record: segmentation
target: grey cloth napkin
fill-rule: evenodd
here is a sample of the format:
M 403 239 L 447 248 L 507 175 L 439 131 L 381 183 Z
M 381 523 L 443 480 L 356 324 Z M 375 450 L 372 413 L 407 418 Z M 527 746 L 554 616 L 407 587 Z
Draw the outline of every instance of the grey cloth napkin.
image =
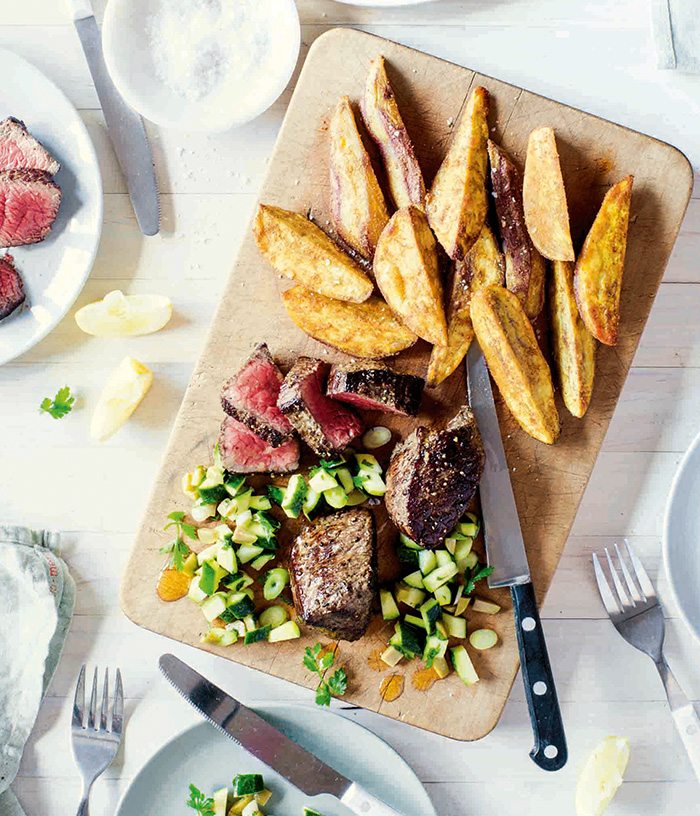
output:
M 697 0 L 652 0 L 652 21 L 657 52 L 658 68 L 673 69 L 691 73 L 700 73 L 700 10 Z
M 65 564 L 58 555 L 59 534 L 19 527 L 0 526 L 0 816 L 24 816 L 24 812 L 9 787 L 17 773 L 25 744 L 35 722 L 41 702 L 58 663 L 73 612 L 75 600 L 75 585 Z

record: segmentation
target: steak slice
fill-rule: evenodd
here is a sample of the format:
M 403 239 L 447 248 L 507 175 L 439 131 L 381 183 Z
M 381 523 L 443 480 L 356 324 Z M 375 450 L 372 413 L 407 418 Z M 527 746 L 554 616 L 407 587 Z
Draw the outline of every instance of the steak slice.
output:
M 25 300 L 25 294 L 22 280 L 14 265 L 13 256 L 6 254 L 0 258 L 0 320 L 4 319 L 14 312 Z
M 60 170 L 60 164 L 28 131 L 24 123 L 20 120 L 13 117 L 9 117 L 0 122 L 0 170 L 31 169 L 44 171 L 53 176 Z
M 61 189 L 54 183 L 50 174 L 43 170 L 12 170 L 0 172 L 0 247 L 10 247 L 40 242 L 47 236 L 57 215 L 61 199 Z
M 314 452 L 322 456 L 344 450 L 352 440 L 362 432 L 362 422 L 353 412 L 326 396 L 324 386 L 328 364 L 322 361 L 306 357 L 300 357 L 284 379 L 278 399 L 278 405 L 302 438 Z
M 266 344 L 262 343 L 257 346 L 253 353 L 235 374 L 224 385 L 221 396 L 222 407 L 226 413 L 248 426 L 252 431 L 276 448 L 293 436 L 294 429 L 288 420 L 276 405 L 283 376 L 273 359 Z
M 350 641 L 356 640 L 364 634 L 370 622 L 377 585 L 376 551 L 373 514 L 365 509 L 353 508 L 325 516 L 305 528 L 295 540 L 290 555 L 291 584 L 297 614 L 308 624 L 322 629 L 333 637 Z
M 381 362 L 360 360 L 332 365 L 326 392 L 330 397 L 366 410 L 374 410 L 411 416 L 415 416 L 418 412 L 425 383 L 424 379 L 415 375 L 397 373 Z
M 464 513 L 477 488 L 484 467 L 484 453 L 480 435 L 473 415 L 469 407 L 465 405 L 446 426 L 441 428 L 419 427 L 394 449 L 386 477 L 387 489 L 385 503 L 390 518 L 403 533 L 422 546 L 429 548 L 437 548 Z
M 300 455 L 299 444 L 296 439 L 291 439 L 276 447 L 257 435 L 245 424 L 232 417 L 226 417 L 222 424 L 219 439 L 219 447 L 224 467 L 229 471 L 235 473 L 256 473 L 273 472 L 278 473 L 297 470 Z

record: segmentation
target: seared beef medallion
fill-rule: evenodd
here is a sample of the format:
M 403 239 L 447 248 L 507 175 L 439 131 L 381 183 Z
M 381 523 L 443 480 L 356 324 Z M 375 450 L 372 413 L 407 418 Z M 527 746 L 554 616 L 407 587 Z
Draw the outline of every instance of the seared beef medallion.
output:
M 326 393 L 330 397 L 366 410 L 374 410 L 411 416 L 415 416 L 418 412 L 425 383 L 424 379 L 414 375 L 397 373 L 383 363 L 369 360 L 336 363 L 331 368 Z
M 225 470 L 235 473 L 260 473 L 271 472 L 278 473 L 295 471 L 298 467 L 300 454 L 299 442 L 293 438 L 274 448 L 268 441 L 253 432 L 247 425 L 228 415 L 223 421 L 219 438 L 219 448 Z

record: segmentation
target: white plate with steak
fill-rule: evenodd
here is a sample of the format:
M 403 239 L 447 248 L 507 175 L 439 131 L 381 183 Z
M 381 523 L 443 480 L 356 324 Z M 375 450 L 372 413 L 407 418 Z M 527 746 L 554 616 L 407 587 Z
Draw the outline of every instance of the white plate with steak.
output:
M 100 173 L 93 145 L 79 114 L 60 90 L 36 68 L 11 51 L 0 49 L 0 68 L 3 76 L 13 78 L 0 89 L 0 257 L 7 253 L 12 257 L 3 264 L 4 274 L 0 276 L 0 365 L 26 352 L 47 335 L 61 320 L 76 300 L 92 268 L 101 234 L 103 201 Z

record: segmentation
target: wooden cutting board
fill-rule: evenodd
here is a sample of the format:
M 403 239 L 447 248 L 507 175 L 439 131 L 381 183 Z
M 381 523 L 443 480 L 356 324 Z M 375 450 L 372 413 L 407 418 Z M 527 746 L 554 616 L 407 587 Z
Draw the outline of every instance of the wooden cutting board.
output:
M 524 435 L 500 403 L 499 416 L 534 582 L 541 602 L 550 584 L 666 266 L 690 196 L 693 172 L 684 155 L 669 145 L 524 90 L 377 37 L 349 29 L 335 29 L 320 37 L 310 49 L 270 162 L 260 200 L 301 212 L 311 211 L 322 226 L 328 221 L 327 121 L 339 96 L 346 94 L 357 103 L 370 60 L 382 53 L 428 184 L 442 160 L 456 120 L 473 85 L 484 85 L 492 95 L 491 135 L 522 163 L 530 130 L 545 124 L 556 129 L 570 211 L 575 245 L 579 246 L 608 187 L 627 173 L 636 175 L 623 291 L 621 335 L 617 348 L 599 348 L 594 396 L 586 418 L 577 421 L 558 403 L 564 427 L 556 445 L 549 447 Z M 169 604 L 159 600 L 154 589 L 165 557 L 158 550 L 168 539 L 162 528 L 167 514 L 188 504 L 180 489 L 181 475 L 198 463 L 208 463 L 222 417 L 219 401 L 220 386 L 259 342 L 266 341 L 283 367 L 301 353 L 332 359 L 343 357 L 304 336 L 288 319 L 278 293 L 286 286 L 261 258 L 249 229 L 213 322 L 206 346 L 185 396 L 122 585 L 121 605 L 128 618 L 146 628 L 259 670 L 310 687 L 316 685 L 300 660 L 305 645 L 329 641 L 312 631 L 300 641 L 221 648 L 199 643 L 207 624 L 197 607 L 186 599 Z M 414 674 L 422 667 L 418 660 L 382 670 L 377 659 L 393 628 L 377 617 L 366 636 L 356 644 L 339 643 L 337 663 L 346 667 L 350 680 L 346 701 L 459 740 L 475 740 L 487 734 L 498 721 L 519 665 L 508 591 L 492 593 L 480 588 L 477 594 L 494 597 L 505 609 L 495 617 L 468 616 L 470 630 L 484 624 L 499 630 L 500 644 L 489 652 L 472 654 L 482 681 L 467 689 L 454 674 L 425 691 L 414 686 Z M 466 397 L 462 367 L 440 387 L 427 392 L 420 421 L 429 422 L 455 413 Z M 379 510 L 381 577 L 390 578 L 395 565 L 390 551 L 395 533 Z M 423 343 L 395 360 L 395 367 L 424 374 L 430 348 Z M 380 698 L 380 683 L 394 673 L 403 676 L 404 692 L 392 703 Z M 383 418 L 399 438 L 412 430 L 417 420 Z M 610 485 L 611 505 L 616 490 Z

